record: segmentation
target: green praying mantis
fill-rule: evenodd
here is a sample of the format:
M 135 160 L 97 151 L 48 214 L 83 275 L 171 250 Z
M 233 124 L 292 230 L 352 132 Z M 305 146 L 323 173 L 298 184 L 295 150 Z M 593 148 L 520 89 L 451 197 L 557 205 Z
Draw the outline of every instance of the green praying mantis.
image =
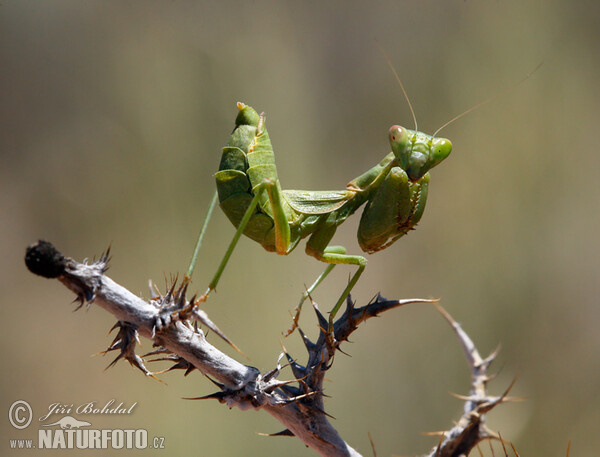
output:
M 219 170 L 215 176 L 220 207 L 237 229 L 236 233 L 206 293 L 201 298 L 202 302 L 216 286 L 234 248 L 242 233 L 259 243 L 268 251 L 287 256 L 303 238 L 308 238 L 306 253 L 329 265 L 313 285 L 304 293 L 294 315 L 294 324 L 287 334 L 291 333 L 296 326 L 302 304 L 309 295 L 337 264 L 350 264 L 358 267 L 330 313 L 330 327 L 337 312 L 357 282 L 368 262 L 363 256 L 347 254 L 345 247 L 329 245 L 338 226 L 365 204 L 358 231 L 358 242 L 364 252 L 373 253 L 386 248 L 417 225 L 425 208 L 430 177 L 428 171 L 447 158 L 453 148 L 450 141 L 396 125 L 389 129 L 389 138 L 392 151 L 371 169 L 354 179 L 342 191 L 316 191 L 282 190 L 277 175 L 273 150 L 265 124 L 265 117 L 243 103 L 237 103 L 238 113 L 233 131 L 227 144 L 223 149 Z
M 220 205 L 225 214 L 241 233 L 258 242 L 268 251 L 286 255 L 293 251 L 302 239 L 307 238 L 306 253 L 330 265 L 319 279 L 303 296 L 297 309 L 293 330 L 303 302 L 308 295 L 337 264 L 357 265 L 357 269 L 330 313 L 330 323 L 360 277 L 368 262 L 363 256 L 347 254 L 345 247 L 329 245 L 338 226 L 365 204 L 358 230 L 359 245 L 364 252 L 373 253 L 386 248 L 414 228 L 421 218 L 425 208 L 430 177 L 428 171 L 449 156 L 452 146 L 449 140 L 434 137 L 396 125 L 390 127 L 389 136 L 392 151 L 371 169 L 354 179 L 342 191 L 316 191 L 282 190 L 277 175 L 273 150 L 265 124 L 265 117 L 243 103 L 238 103 L 238 114 L 235 128 L 223 150 L 219 170 L 215 176 Z M 208 287 L 215 288 L 218 279 Z M 222 273 L 223 263 L 218 273 Z
M 215 288 L 242 233 L 259 243 L 268 251 L 284 255 L 291 253 L 303 239 L 307 238 L 306 253 L 329 265 L 310 288 L 303 294 L 287 336 L 297 327 L 299 315 L 303 302 L 337 264 L 356 265 L 357 269 L 331 311 L 329 317 L 329 332 L 332 331 L 334 317 L 365 269 L 367 261 L 363 256 L 347 254 L 345 247 L 329 245 L 339 225 L 364 205 L 357 236 L 360 247 L 364 252 L 373 253 L 386 248 L 413 229 L 421 219 L 425 208 L 430 178 L 429 171 L 448 157 L 452 150 L 452 143 L 447 139 L 436 137 L 437 133 L 448 124 L 497 97 L 498 94 L 474 106 L 452 119 L 431 135 L 418 131 L 413 110 L 400 79 L 391 67 L 407 100 L 415 121 L 415 131 L 394 124 L 389 130 L 390 152 L 374 167 L 349 182 L 343 191 L 326 191 L 282 190 L 277 174 L 273 149 L 265 123 L 265 115 L 240 102 L 234 128 L 222 153 L 219 169 L 215 176 L 219 205 L 237 230 L 206 292 L 196 302 L 204 302 Z M 206 220 L 186 277 L 191 276 L 200 244 L 206 228 Z M 208 221 L 216 200 L 216 194 L 207 215 Z M 537 68 L 524 79 L 519 84 L 532 75 Z

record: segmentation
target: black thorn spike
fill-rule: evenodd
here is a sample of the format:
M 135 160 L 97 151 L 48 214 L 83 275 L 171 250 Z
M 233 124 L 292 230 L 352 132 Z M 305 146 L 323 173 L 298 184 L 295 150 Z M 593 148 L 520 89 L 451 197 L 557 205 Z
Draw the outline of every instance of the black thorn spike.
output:
M 165 348 L 161 346 L 160 347 L 143 355 L 142 357 L 147 357 L 156 355 L 161 354 L 166 354 L 170 355 L 173 354 L 172 352 Z
M 349 357 L 353 357 L 350 354 L 340 349 L 339 344 L 337 347 L 337 351 L 338 351 L 343 354 Z
M 305 376 L 307 369 L 305 366 L 303 366 L 297 362 L 287 354 L 286 353 L 286 357 L 289 365 L 296 378 L 302 378 Z
M 327 365 L 324 366 L 323 371 L 327 371 L 332 367 L 334 362 L 334 358 L 332 357 Z
M 180 290 L 178 290 L 177 293 L 176 297 L 177 303 L 177 308 L 179 309 L 183 309 L 186 305 L 187 304 L 185 296 L 185 292 L 184 290 L 182 294 Z
M 186 296 L 189 283 L 188 282 L 184 280 L 177 291 L 176 294 L 179 300 L 178 301 L 178 305 L 182 307 L 186 304 L 185 301 L 185 296 Z
M 178 362 L 173 364 L 173 365 L 158 373 L 159 374 L 165 373 L 179 369 L 183 369 L 188 367 L 188 364 L 183 361 L 184 362 L 180 361 Z M 160 361 L 158 360 L 151 360 L 151 362 Z
M 312 389 L 304 379 L 300 379 L 298 382 L 300 387 L 302 388 L 303 394 L 304 395 L 306 395 L 316 392 L 314 389 Z
M 275 378 L 279 375 L 280 371 L 280 369 L 274 369 L 267 372 L 262 376 L 264 381 L 268 383 L 271 379 Z
M 165 362 L 163 361 L 170 362 L 175 362 L 179 360 L 179 357 L 173 354 L 174 355 L 167 355 L 163 357 L 161 357 L 150 359 L 147 360 L 148 363 L 161 362 Z M 171 371 L 168 369 L 164 371 Z M 146 357 L 145 355 L 142 357 Z
M 293 432 L 292 432 L 288 429 L 286 429 L 279 432 L 270 434 L 262 434 L 262 433 L 259 435 L 271 437 L 288 436 L 295 436 Z
M 295 360 L 289 353 L 285 352 L 284 354 L 289 363 L 295 363 Z
M 307 369 L 301 365 L 295 362 L 291 363 L 290 362 L 290 367 L 294 376 L 298 379 L 300 379 L 304 378 L 307 374 Z
M 376 302 L 387 302 L 388 300 L 382 296 L 380 292 L 379 293 L 378 291 L 377 296 Z
M 172 299 L 177 283 L 178 279 L 178 275 L 177 274 L 173 280 L 172 278 L 172 282 L 171 285 L 168 290 L 166 295 L 165 296 L 165 301 L 170 302 Z
M 329 414 L 320 408 L 313 405 L 309 405 L 308 408 L 324 415 L 334 420 L 336 420 L 337 419 L 333 416 Z
M 112 333 L 112 331 L 118 328 L 121 328 L 122 326 L 120 321 L 117 321 L 111 328 L 108 333 L 108 334 Z
M 218 382 L 211 377 L 205 374 L 204 375 L 205 377 L 216 386 L 221 389 L 223 390 L 225 386 L 222 384 Z
M 351 312 L 355 307 L 355 303 L 352 299 L 351 294 L 348 294 L 347 298 L 346 299 L 346 309 L 348 313 L 352 313 Z
M 186 377 L 192 372 L 196 369 L 197 369 L 193 364 L 189 364 L 184 374 L 184 377 Z
M 124 355 L 125 354 L 121 353 L 104 369 L 104 371 L 108 370 L 108 369 L 113 367 L 118 361 L 124 357 Z
M 313 303 L 313 308 L 317 316 L 319 324 L 319 326 L 323 328 L 327 328 L 329 324 L 327 319 L 325 318 L 316 305 L 316 304 Z
M 184 400 L 200 400 L 215 399 L 219 401 L 219 402 L 223 402 L 226 400 L 224 400 L 228 395 L 228 393 L 223 391 L 218 391 L 220 392 L 215 392 L 215 393 L 200 397 L 183 397 Z
M 78 303 L 78 305 L 73 311 L 73 312 L 77 311 L 82 308 L 85 302 L 83 295 L 80 292 L 73 301 L 72 304 Z
M 101 256 L 98 262 L 100 264 L 104 264 L 102 268 L 102 273 L 104 273 L 109 269 L 108 265 L 111 259 L 110 255 L 112 242 L 108 244 L 108 246 L 104 253 Z
M 298 331 L 307 350 L 310 354 L 312 350 L 313 351 L 316 345 L 309 339 L 301 329 L 302 328 L 298 327 Z

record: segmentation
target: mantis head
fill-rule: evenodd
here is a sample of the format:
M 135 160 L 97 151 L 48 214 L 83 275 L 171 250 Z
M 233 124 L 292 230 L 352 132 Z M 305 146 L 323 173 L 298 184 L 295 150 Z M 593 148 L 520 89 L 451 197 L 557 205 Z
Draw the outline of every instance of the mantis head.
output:
M 405 170 L 410 180 L 414 182 L 418 180 L 425 175 L 428 171 L 446 158 L 451 153 L 452 145 L 450 141 L 442 138 L 438 138 L 416 131 L 406 129 L 398 125 L 393 125 L 389 131 L 389 138 L 392 150 L 402 169 Z

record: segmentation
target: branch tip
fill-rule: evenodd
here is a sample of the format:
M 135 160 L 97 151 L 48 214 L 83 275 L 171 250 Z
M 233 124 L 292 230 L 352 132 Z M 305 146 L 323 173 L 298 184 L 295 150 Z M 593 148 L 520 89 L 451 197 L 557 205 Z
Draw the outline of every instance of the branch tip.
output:
M 28 269 L 35 274 L 49 279 L 56 278 L 63 275 L 65 271 L 67 260 L 51 243 L 44 240 L 40 240 L 26 248 L 25 263 Z

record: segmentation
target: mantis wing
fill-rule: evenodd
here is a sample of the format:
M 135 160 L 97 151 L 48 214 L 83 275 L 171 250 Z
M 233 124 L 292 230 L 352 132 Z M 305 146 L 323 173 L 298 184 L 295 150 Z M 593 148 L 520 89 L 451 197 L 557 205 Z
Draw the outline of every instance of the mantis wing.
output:
M 310 191 L 288 190 L 283 190 L 283 196 L 294 210 L 300 213 L 307 214 L 326 214 L 338 209 L 346 203 L 346 201 L 355 193 L 350 191 Z

